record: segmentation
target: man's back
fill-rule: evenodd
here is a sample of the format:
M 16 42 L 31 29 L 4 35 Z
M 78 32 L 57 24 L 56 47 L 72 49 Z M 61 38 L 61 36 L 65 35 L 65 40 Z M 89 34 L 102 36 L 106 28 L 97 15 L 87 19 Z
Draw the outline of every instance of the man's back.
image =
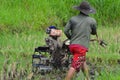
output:
M 96 25 L 96 21 L 92 18 L 88 16 L 81 14 L 80 15 L 72 17 L 70 20 L 70 24 L 69 22 L 66 26 L 65 33 L 67 32 L 67 34 L 71 34 L 70 40 L 71 38 L 71 44 L 79 44 L 86 47 L 87 48 L 88 48 L 90 39 L 90 35 L 92 30 L 91 31 L 91 27 Z M 68 33 L 69 30 L 71 30 L 71 33 Z M 69 26 L 67 25 L 72 24 Z

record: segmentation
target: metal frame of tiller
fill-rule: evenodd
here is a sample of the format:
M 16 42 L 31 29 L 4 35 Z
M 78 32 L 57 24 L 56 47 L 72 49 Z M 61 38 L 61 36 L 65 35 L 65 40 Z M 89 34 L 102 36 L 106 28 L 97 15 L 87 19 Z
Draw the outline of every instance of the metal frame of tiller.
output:
M 39 48 L 35 48 L 34 53 L 32 56 L 32 71 L 35 73 L 39 73 L 43 74 L 51 71 L 52 69 L 51 63 L 49 62 L 51 62 L 51 58 L 49 58 L 45 56 L 47 52 L 48 54 L 49 50 L 49 47 L 37 47 Z M 36 55 L 36 53 L 37 53 L 37 54 Z
M 62 70 L 65 69 L 67 69 L 71 61 L 71 59 L 69 53 L 68 46 L 64 44 L 66 42 L 63 42 L 63 45 L 61 50 L 64 55 L 59 55 L 61 56 L 57 57 L 61 59 L 61 61 L 55 61 L 55 59 L 53 59 L 53 55 L 52 57 L 50 47 L 42 46 L 35 48 L 34 53 L 32 56 L 32 70 L 34 73 L 38 73 L 43 74 L 49 73 L 55 69 L 59 69 L 58 68 Z M 51 55 L 49 57 L 45 56 L 47 55 Z M 56 66 L 57 64 L 57 68 Z M 60 58 L 61 57 L 63 58 Z

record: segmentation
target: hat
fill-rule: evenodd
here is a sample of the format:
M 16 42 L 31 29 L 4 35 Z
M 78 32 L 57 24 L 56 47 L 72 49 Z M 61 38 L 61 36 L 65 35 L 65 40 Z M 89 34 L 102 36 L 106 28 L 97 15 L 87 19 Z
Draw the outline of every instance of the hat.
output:
M 81 2 L 82 3 L 78 6 L 74 6 L 72 7 L 78 10 L 87 15 L 91 13 L 95 13 L 96 12 L 94 8 L 92 8 L 88 2 L 85 1 Z
M 54 26 L 49 26 L 49 29 L 58 29 Z
M 49 34 L 50 34 L 52 28 L 53 29 L 58 29 L 54 26 L 50 26 L 46 29 L 46 33 Z

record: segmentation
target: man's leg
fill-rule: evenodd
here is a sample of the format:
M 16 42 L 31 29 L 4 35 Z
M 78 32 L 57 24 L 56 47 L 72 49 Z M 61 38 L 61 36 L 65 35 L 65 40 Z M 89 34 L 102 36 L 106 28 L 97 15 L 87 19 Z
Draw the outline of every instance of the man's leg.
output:
M 90 80 L 89 76 L 88 67 L 86 63 L 86 61 L 85 61 L 82 66 L 82 70 L 86 78 L 86 80 Z
M 72 80 L 73 77 L 76 71 L 73 67 L 70 67 L 70 68 L 65 79 L 66 80 Z

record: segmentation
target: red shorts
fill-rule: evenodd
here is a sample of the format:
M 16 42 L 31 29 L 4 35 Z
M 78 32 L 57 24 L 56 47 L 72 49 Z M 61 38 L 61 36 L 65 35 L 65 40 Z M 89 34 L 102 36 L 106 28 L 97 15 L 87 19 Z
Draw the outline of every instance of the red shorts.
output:
M 88 51 L 86 47 L 85 49 L 85 47 L 78 44 L 71 44 L 69 47 L 70 51 L 72 54 L 73 55 L 71 67 L 74 67 L 72 68 L 76 69 L 76 70 L 78 73 L 80 69 L 83 64 L 86 60 L 86 56 L 85 58 L 86 54 L 87 50 Z

